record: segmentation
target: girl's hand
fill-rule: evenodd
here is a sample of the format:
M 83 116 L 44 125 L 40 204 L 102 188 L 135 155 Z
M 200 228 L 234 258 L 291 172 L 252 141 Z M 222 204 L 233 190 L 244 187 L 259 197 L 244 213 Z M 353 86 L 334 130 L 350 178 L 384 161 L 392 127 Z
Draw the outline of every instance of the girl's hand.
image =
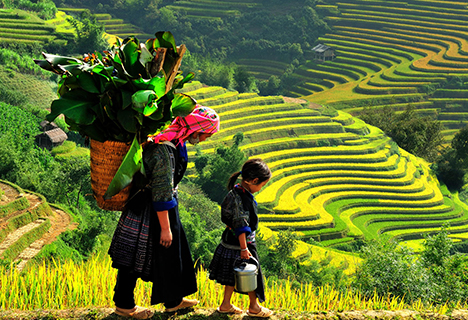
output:
M 247 260 L 252 256 L 249 250 L 248 249 L 244 251 L 241 251 L 240 257 L 242 258 L 240 259 Z
M 169 227 L 169 229 L 165 229 L 161 230 L 160 239 L 160 244 L 166 248 L 170 247 L 172 243 L 172 233 L 170 229 Z

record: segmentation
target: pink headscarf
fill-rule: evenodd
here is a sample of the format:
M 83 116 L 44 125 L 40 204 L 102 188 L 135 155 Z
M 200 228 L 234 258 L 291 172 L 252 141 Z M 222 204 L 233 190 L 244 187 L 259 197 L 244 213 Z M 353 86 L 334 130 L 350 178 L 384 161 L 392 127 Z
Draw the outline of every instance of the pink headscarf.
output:
M 194 132 L 209 133 L 215 133 L 219 130 L 220 122 L 219 117 L 213 109 L 199 105 L 197 105 L 195 109 L 186 117 L 176 117 L 169 127 L 149 139 L 156 143 L 164 141 L 168 141 L 177 140 L 177 144 L 181 143 Z

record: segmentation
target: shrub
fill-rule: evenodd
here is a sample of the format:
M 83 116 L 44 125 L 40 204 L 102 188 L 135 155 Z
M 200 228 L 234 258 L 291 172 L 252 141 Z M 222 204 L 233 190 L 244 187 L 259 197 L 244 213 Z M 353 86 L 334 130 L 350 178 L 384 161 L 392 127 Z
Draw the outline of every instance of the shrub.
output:
M 421 298 L 428 301 L 430 297 L 430 276 L 421 262 L 417 260 L 409 249 L 399 246 L 394 242 L 373 242 L 362 249 L 362 254 L 364 258 L 364 262 L 357 268 L 356 276 L 353 281 L 353 286 L 360 290 L 363 294 L 369 297 L 376 293 L 380 296 L 385 296 L 389 295 L 402 297 L 407 301 L 413 301 Z

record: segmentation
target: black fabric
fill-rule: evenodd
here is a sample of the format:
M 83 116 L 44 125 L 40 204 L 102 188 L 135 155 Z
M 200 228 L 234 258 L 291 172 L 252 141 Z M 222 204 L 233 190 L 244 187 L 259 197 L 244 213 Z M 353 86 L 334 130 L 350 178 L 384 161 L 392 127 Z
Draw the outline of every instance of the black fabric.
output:
M 182 302 L 182 298 L 180 298 L 180 299 L 172 301 L 165 302 L 164 305 L 167 308 L 173 308 L 177 306 Z
M 133 309 L 135 306 L 134 296 L 133 292 L 137 282 L 138 276 L 124 269 L 120 269 L 117 274 L 116 284 L 114 290 L 115 291 L 113 300 L 116 306 L 120 308 L 127 309 Z
M 240 250 L 229 249 L 220 244 L 219 244 L 214 253 L 213 258 L 209 266 L 209 278 L 216 281 L 222 285 L 235 286 L 234 265 L 239 258 L 240 260 Z M 255 244 L 248 244 L 248 248 L 253 257 L 259 262 L 259 268 L 257 278 L 257 289 L 255 290 L 257 298 L 261 302 L 265 302 L 264 284 L 263 277 L 260 265 L 260 262 Z
M 252 195 L 247 191 L 241 187 L 236 187 L 231 190 L 239 195 L 241 199 L 243 208 L 244 210 L 249 212 L 249 216 L 248 225 L 252 231 L 257 230 L 259 221 L 257 213 L 257 205 Z M 239 246 L 239 240 L 231 226 L 230 227 L 228 223 L 228 227 L 224 231 L 222 235 L 222 241 L 228 244 L 232 245 Z
M 123 305 L 128 306 L 133 302 L 133 291 L 136 283 L 133 278 L 140 278 L 145 281 L 153 282 L 151 304 L 167 303 L 169 308 L 176 306 L 181 302 L 182 298 L 197 291 L 197 286 L 194 266 L 186 236 L 180 221 L 179 214 L 177 206 L 168 211 L 169 218 L 173 240 L 170 247 L 166 248 L 159 244 L 161 231 L 157 214 L 153 208 L 151 191 L 145 188 L 141 189 L 141 183 L 132 192 L 131 199 L 122 213 L 109 249 L 113 267 L 119 269 L 118 283 L 116 285 L 116 300 Z M 186 162 L 184 158 L 178 156 L 179 152 L 175 152 L 177 169 L 175 173 L 175 180 L 179 182 L 185 172 Z M 117 307 L 128 308 L 121 306 L 116 303 Z
M 192 260 L 188 242 L 183 228 L 180 221 L 178 207 L 169 210 L 169 216 L 172 235 L 173 239 L 170 247 L 166 248 L 160 245 L 155 246 L 154 258 L 155 256 L 154 264 L 152 297 L 151 302 L 153 304 L 177 300 L 194 293 L 197 291 L 197 286 L 193 260 Z M 159 244 L 160 230 L 160 226 L 158 222 L 154 227 L 152 233 Z
M 152 270 L 154 246 L 153 239 L 150 228 L 152 224 L 159 222 L 155 220 L 155 213 L 152 207 L 151 194 L 150 190 L 142 190 L 133 197 L 130 201 L 131 202 L 122 213 L 116 229 L 108 252 L 113 262 L 112 267 L 120 269 L 126 269 L 136 274 L 145 281 L 150 281 L 152 276 Z

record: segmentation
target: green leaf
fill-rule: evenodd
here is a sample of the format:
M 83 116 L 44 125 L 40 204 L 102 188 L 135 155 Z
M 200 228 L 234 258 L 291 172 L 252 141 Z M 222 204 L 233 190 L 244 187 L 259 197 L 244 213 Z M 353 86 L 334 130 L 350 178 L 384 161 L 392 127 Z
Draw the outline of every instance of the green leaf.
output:
M 184 84 L 192 80 L 195 76 L 196 75 L 192 72 L 189 72 L 184 78 L 180 80 L 176 78 L 176 79 L 171 90 L 174 90 L 183 88 Z
M 129 132 L 136 133 L 137 131 L 137 122 L 134 116 L 134 111 L 130 108 L 128 108 L 123 110 L 119 110 L 117 113 L 117 119 L 122 127 L 127 131 Z
M 40 60 L 36 59 L 33 61 L 43 69 L 57 74 L 63 74 L 63 70 L 60 69 L 51 65 L 47 60 Z
M 143 109 L 149 104 L 156 98 L 155 92 L 152 90 L 140 90 L 138 91 L 132 95 L 132 101 L 133 107 L 136 111 L 143 112 Z
M 50 64 L 54 66 L 61 65 L 80 65 L 84 62 L 80 60 L 72 57 L 53 55 L 51 54 L 47 54 L 43 52 L 42 55 L 44 56 L 45 60 L 49 62 Z
M 95 93 L 97 94 L 101 93 L 100 86 L 98 87 L 96 84 L 94 77 L 90 74 L 86 72 L 81 72 L 83 73 L 79 74 L 77 78 L 82 89 L 87 91 L 91 93 Z
M 121 89 L 123 90 L 120 90 L 122 97 L 122 109 L 126 109 L 127 107 L 132 105 L 132 92 L 125 90 Z
M 163 116 L 163 107 L 159 107 L 155 100 L 154 100 L 150 103 L 148 103 L 143 112 L 144 116 L 149 117 L 154 120 L 160 120 Z
M 132 80 L 133 83 L 138 89 L 143 90 L 153 90 L 159 99 L 161 97 L 165 94 L 165 78 L 163 74 L 164 73 L 159 73 L 158 75 L 150 79 L 139 78 L 137 79 Z
M 97 108 L 99 104 L 99 98 L 97 95 L 93 95 L 81 89 L 77 89 L 75 90 L 69 91 L 64 94 L 58 99 L 53 101 L 51 105 L 51 112 L 45 117 L 49 121 L 53 121 L 58 115 L 63 114 L 74 121 L 75 123 L 83 125 L 89 125 L 96 119 L 96 115 L 93 109 Z
M 173 52 L 177 52 L 177 48 L 176 45 L 175 40 L 171 32 L 168 31 L 164 32 L 160 31 L 162 32 L 157 32 L 155 35 L 158 41 L 159 41 L 160 47 L 171 48 L 175 51 Z
M 140 46 L 141 53 L 139 59 L 140 63 L 144 66 L 151 61 L 154 57 L 145 45 L 146 44 L 141 43 Z
M 195 108 L 196 104 L 196 102 L 193 98 L 188 95 L 180 93 L 178 93 L 174 95 L 174 99 L 172 101 L 172 112 L 174 116 L 179 116 L 184 117 L 191 113 Z
M 144 168 L 142 159 L 143 149 L 135 136 L 133 140 L 132 144 L 128 152 L 124 158 L 121 164 L 109 186 L 105 194 L 104 195 L 104 199 L 108 200 L 130 184 L 132 182 L 134 174 L 139 171 L 144 174 Z
M 136 78 L 142 75 L 146 75 L 146 70 L 145 66 L 141 64 L 139 59 L 140 55 L 140 50 L 137 38 L 127 38 L 128 41 L 121 47 L 121 51 L 122 56 L 121 58 L 123 62 L 123 66 L 125 70 L 131 77 Z

